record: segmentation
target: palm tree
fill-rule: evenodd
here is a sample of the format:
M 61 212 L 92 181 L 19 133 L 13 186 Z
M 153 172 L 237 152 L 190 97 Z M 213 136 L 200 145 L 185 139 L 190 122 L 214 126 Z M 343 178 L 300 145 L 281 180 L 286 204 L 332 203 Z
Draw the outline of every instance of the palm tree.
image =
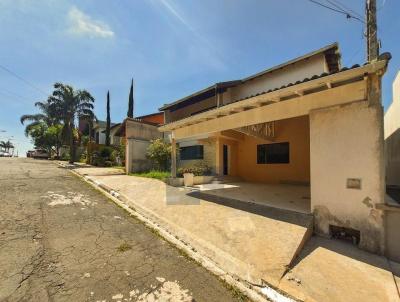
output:
M 94 98 L 87 90 L 75 90 L 72 86 L 59 83 L 54 83 L 54 91 L 47 101 L 49 102 L 51 111 L 57 114 L 63 122 L 63 136 L 69 140 L 70 154 L 70 163 L 73 163 L 75 159 L 75 141 L 74 137 L 75 127 L 75 123 L 78 118 L 84 118 L 93 119 L 94 115 L 93 111 L 94 107 Z
M 23 124 L 27 121 L 31 121 L 31 123 L 27 124 L 25 128 L 25 135 L 28 136 L 30 131 L 36 126 L 41 123 L 45 123 L 49 127 L 54 125 L 58 123 L 59 122 L 59 118 L 57 117 L 56 113 L 48 100 L 47 102 L 36 102 L 34 105 L 40 109 L 41 113 L 35 114 L 30 114 L 22 115 L 20 119 L 21 124 Z
M 6 151 L 6 142 L 4 141 L 0 141 L 0 150 L 2 150 Z
M 14 146 L 9 139 L 6 143 L 6 141 L 1 141 L 0 144 L 0 148 L 2 148 L 5 152 L 9 153 L 10 149 L 13 149 L 14 147 Z

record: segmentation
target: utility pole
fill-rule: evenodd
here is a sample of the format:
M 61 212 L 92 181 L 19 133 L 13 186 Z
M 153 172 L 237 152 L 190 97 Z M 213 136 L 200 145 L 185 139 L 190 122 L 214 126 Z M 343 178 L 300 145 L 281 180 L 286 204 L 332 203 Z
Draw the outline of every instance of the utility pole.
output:
M 366 29 L 367 51 L 367 62 L 371 62 L 377 59 L 379 55 L 379 43 L 377 35 L 377 27 L 376 4 L 376 0 L 366 0 Z

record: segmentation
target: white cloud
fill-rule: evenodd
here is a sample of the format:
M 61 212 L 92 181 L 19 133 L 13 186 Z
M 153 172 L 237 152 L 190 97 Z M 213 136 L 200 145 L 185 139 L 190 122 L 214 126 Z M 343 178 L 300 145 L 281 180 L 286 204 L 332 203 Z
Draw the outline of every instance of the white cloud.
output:
M 70 26 L 67 31 L 71 34 L 79 36 L 88 36 L 92 38 L 112 38 L 114 35 L 114 33 L 107 24 L 101 21 L 92 19 L 92 18 L 81 11 L 77 7 L 72 7 L 68 13 L 68 17 L 70 24 Z

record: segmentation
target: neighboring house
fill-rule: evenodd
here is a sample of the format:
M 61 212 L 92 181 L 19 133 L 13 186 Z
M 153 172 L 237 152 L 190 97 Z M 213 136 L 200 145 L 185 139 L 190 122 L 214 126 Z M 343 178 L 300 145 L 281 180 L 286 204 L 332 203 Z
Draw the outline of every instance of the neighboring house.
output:
M 146 158 L 147 148 L 149 145 L 151 140 L 163 137 L 163 134 L 158 131 L 158 127 L 164 123 L 164 113 L 156 113 L 148 115 L 140 116 L 134 118 L 126 118 L 114 135 L 122 138 L 120 139 L 125 141 L 126 147 L 125 163 L 126 173 L 145 171 L 151 169 L 151 162 Z
M 106 138 L 105 129 L 106 131 L 106 121 L 96 120 L 98 121 L 93 122 L 93 129 L 92 127 L 93 138 L 96 144 L 105 144 Z M 110 132 L 110 143 L 113 144 L 115 144 L 112 142 L 117 140 L 115 139 L 113 139 L 113 135 L 112 134 L 111 129 L 115 128 L 118 124 L 114 123 L 111 123 Z M 116 130 L 117 129 L 114 129 L 114 133 Z
M 386 184 L 392 186 L 398 186 L 400 189 L 400 71 L 399 71 L 393 83 L 393 100 L 386 113 L 385 112 L 384 121 L 385 144 L 386 150 Z
M 119 130 L 122 124 L 120 123 L 115 123 L 117 124 L 113 124 L 110 128 L 110 145 L 119 146 L 121 142 L 121 138 L 120 137 L 116 135 L 120 130 Z M 102 134 L 104 134 L 104 141 L 105 143 L 105 138 L 106 130 L 104 130 L 103 129 Z
M 386 235 L 387 249 L 387 253 L 390 258 L 396 261 L 400 262 L 400 242 L 399 238 L 400 222 L 400 70 L 397 74 L 393 83 L 393 100 L 385 114 L 384 119 L 385 151 L 386 175 L 387 195 L 387 205 L 385 205 L 386 215 L 386 222 L 387 230 Z
M 385 72 L 390 58 L 389 54 L 382 54 L 377 61 L 360 66 L 356 64 L 350 68 L 341 68 L 339 48 L 336 43 L 321 49 L 240 80 L 218 83 L 160 108 L 165 114 L 165 124 L 158 129 L 170 135 L 172 146 L 172 175 L 175 176 L 178 167 L 204 162 L 211 166 L 215 174 L 239 177 L 248 182 L 272 184 L 284 188 L 285 184 L 300 184 L 309 186 L 309 196 L 303 196 L 305 202 L 309 202 L 309 211 L 315 215 L 315 233 L 326 235 L 343 234 L 348 235 L 364 249 L 381 254 L 385 250 L 384 222 L 384 211 L 377 208 L 384 200 L 385 192 L 383 154 L 383 108 L 381 102 L 381 78 Z M 180 148 L 180 158 L 176 161 L 176 148 Z

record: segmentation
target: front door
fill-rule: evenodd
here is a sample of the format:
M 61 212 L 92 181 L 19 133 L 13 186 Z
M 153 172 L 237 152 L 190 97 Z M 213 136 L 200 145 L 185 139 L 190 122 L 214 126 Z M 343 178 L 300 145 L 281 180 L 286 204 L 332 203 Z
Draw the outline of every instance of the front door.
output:
M 228 175 L 228 147 L 227 145 L 223 145 L 223 175 Z

